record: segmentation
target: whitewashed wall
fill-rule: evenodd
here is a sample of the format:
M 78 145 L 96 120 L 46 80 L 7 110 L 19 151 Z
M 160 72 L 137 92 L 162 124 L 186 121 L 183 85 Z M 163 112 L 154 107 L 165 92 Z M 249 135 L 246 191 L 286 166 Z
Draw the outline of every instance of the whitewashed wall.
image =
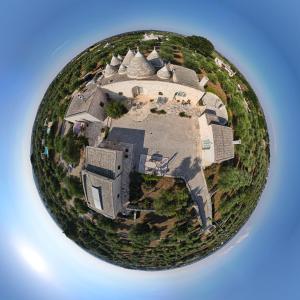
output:
M 202 165 L 204 168 L 214 163 L 215 158 L 214 153 L 214 146 L 213 141 L 214 143 L 213 136 L 212 128 L 211 126 L 207 124 L 207 120 L 205 114 L 202 114 L 199 119 L 200 134 L 201 144 L 201 155 Z M 210 140 L 211 144 L 210 149 L 202 149 L 202 142 L 205 140 Z
M 120 91 L 124 97 L 131 98 L 133 97 L 132 89 L 136 86 L 143 87 L 143 94 L 148 96 L 154 99 L 159 96 L 163 96 L 168 98 L 168 100 L 172 100 L 176 92 L 184 92 L 187 96 L 178 98 L 186 100 L 190 99 L 192 104 L 197 104 L 200 98 L 204 95 L 203 91 L 190 87 L 185 86 L 180 84 L 166 81 L 142 80 L 127 80 L 125 81 L 115 82 L 107 84 L 102 86 L 103 90 L 109 94 L 114 98 L 123 98 L 119 95 Z M 160 91 L 164 95 L 158 95 Z

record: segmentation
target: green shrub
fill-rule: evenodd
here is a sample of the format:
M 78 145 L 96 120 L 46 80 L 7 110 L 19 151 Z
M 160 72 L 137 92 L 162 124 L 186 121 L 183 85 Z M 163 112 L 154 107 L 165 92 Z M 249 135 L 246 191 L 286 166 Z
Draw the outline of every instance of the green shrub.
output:
M 244 187 L 250 185 L 251 181 L 251 175 L 245 171 L 235 168 L 230 167 L 226 167 L 221 170 L 220 178 L 218 184 L 220 189 L 224 191 L 228 191 L 237 190 L 242 187 Z
M 137 244 L 148 245 L 152 240 L 156 240 L 159 238 L 160 234 L 156 227 L 153 226 L 152 228 L 146 223 L 138 223 L 131 228 L 129 232 L 129 237 L 132 241 L 133 243 Z
M 193 35 L 191 36 L 186 37 L 186 41 L 188 45 L 191 49 L 195 50 L 206 56 L 210 56 L 214 50 L 214 46 L 213 45 L 210 41 L 203 37 Z
M 88 140 L 84 137 L 82 136 L 78 137 L 71 132 L 67 135 L 67 136 L 63 138 L 61 144 L 62 152 L 62 156 L 65 161 L 73 164 L 78 165 L 78 164 L 80 160 L 80 150 L 84 147 L 82 146 L 88 145 Z
M 88 212 L 89 211 L 88 207 L 85 202 L 81 199 L 79 198 L 75 198 L 74 200 L 74 204 L 76 209 L 78 212 L 83 214 Z
M 216 75 L 213 73 L 209 73 L 208 76 L 209 80 L 215 84 L 218 82 L 218 78 L 217 75 Z
M 175 191 L 164 191 L 161 193 L 159 197 L 154 200 L 154 207 L 157 214 L 165 216 L 173 216 L 177 213 L 175 212 L 180 209 L 187 206 L 189 198 L 189 196 L 188 192 L 184 189 L 183 190 L 174 192 Z
M 180 117 L 191 118 L 191 116 L 187 114 L 185 113 L 187 112 L 179 112 L 179 115 Z
M 157 109 L 157 108 L 154 108 L 150 109 L 151 114 L 152 113 L 159 114 L 166 114 L 166 111 L 162 109 L 160 110 Z
M 126 108 L 122 102 L 118 101 L 111 101 L 111 102 L 107 104 L 105 110 L 108 116 L 114 119 L 120 118 L 120 117 L 128 112 L 127 108 Z
M 82 184 L 79 179 L 78 177 L 73 176 L 69 176 L 64 179 L 64 183 L 66 186 L 68 190 L 72 197 L 73 196 L 83 196 L 83 189 Z

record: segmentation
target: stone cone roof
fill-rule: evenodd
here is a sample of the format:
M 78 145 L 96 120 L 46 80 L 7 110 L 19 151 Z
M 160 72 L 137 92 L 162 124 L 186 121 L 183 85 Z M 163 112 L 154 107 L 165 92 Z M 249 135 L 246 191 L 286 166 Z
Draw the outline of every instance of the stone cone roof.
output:
M 122 62 L 125 67 L 128 67 L 129 64 L 132 59 L 135 55 L 135 53 L 130 49 L 129 49 L 125 57 L 124 58 L 123 62 Z
M 123 63 L 122 63 L 119 68 L 118 73 L 122 75 L 122 74 L 126 74 L 127 70 L 127 69 L 124 65 Z
M 163 67 L 164 64 L 162 59 L 160 58 L 159 54 L 154 47 L 154 50 L 147 56 L 147 60 L 156 68 L 160 68 Z
M 142 54 L 138 51 L 132 60 L 131 60 L 129 65 L 127 69 L 127 76 L 130 78 L 138 78 L 136 79 L 146 78 L 151 76 L 155 74 L 155 69 L 144 56 L 143 54 Z
M 169 79 L 171 77 L 171 73 L 167 65 L 166 64 L 157 72 L 157 76 L 162 79 Z
M 116 69 L 112 66 L 109 64 L 107 64 L 105 69 L 104 72 L 104 77 L 107 78 L 115 74 L 116 73 Z
M 111 60 L 110 65 L 114 67 L 115 66 L 119 66 L 121 64 L 121 60 L 119 59 L 114 55 L 113 55 Z

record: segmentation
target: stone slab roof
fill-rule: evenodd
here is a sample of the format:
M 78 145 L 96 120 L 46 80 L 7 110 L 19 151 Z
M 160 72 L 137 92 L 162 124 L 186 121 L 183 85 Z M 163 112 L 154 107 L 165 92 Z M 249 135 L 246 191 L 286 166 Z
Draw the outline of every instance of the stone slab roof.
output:
M 104 75 L 106 78 L 109 77 L 113 76 L 116 72 L 117 73 L 118 68 L 116 67 L 118 66 L 112 66 L 111 64 L 107 64 L 104 71 Z
M 124 65 L 123 63 L 122 63 L 119 68 L 118 71 L 118 73 L 122 75 L 122 74 L 126 74 L 127 69 Z
M 120 210 L 121 204 L 121 199 L 114 199 L 114 190 L 117 189 L 118 182 L 116 181 L 120 180 L 120 176 L 118 179 L 110 179 L 106 177 L 94 173 L 87 170 L 82 170 L 82 178 L 84 190 L 88 204 L 91 208 L 97 211 L 106 216 L 114 219 L 117 215 Z M 97 207 L 93 194 L 93 188 L 98 189 L 100 194 L 101 194 L 100 198 L 102 208 L 100 211 Z
M 214 148 L 215 162 L 222 162 L 222 161 L 234 158 L 233 132 L 231 127 L 224 126 L 220 125 L 212 124 L 212 128 L 214 143 Z
M 218 124 L 218 126 L 220 122 L 219 118 L 214 110 L 212 110 L 206 109 L 204 112 L 206 117 L 207 123 L 208 125 L 213 124 Z
M 147 60 L 156 68 L 162 68 L 164 64 L 163 60 L 160 57 L 157 51 L 156 50 L 155 48 L 147 57 Z
M 87 146 L 85 150 L 85 164 L 87 169 L 100 175 L 105 176 L 109 178 L 115 178 L 115 174 L 121 171 L 122 165 L 118 166 L 118 158 L 123 157 L 123 152 L 115 149 L 99 148 Z
M 123 65 L 127 67 L 132 59 L 135 55 L 134 50 L 133 52 L 130 48 L 124 58 L 122 64 L 123 62 Z
M 117 66 L 119 66 L 121 64 L 121 60 L 117 57 L 114 55 L 113 55 L 111 59 L 110 65 L 114 67 Z
M 173 73 L 173 81 L 180 84 L 189 86 L 193 87 L 197 89 L 201 89 L 198 77 L 195 71 L 182 66 L 172 64 L 171 67 L 171 69 Z
M 66 117 L 82 113 L 88 113 L 93 116 L 97 118 L 101 121 L 103 121 L 107 118 L 103 106 L 107 101 L 105 93 L 102 91 L 101 87 L 96 84 L 89 84 L 84 90 L 73 95 L 69 106 L 66 115 Z M 101 106 L 101 102 L 103 105 Z
M 157 75 L 160 78 L 165 80 L 170 78 L 171 77 L 171 73 L 169 69 L 168 65 L 165 64 L 162 68 L 158 70 Z
M 131 78 L 142 79 L 142 78 L 146 78 L 155 74 L 155 70 L 154 68 L 149 61 L 145 58 L 143 54 L 138 51 L 135 55 L 131 60 L 128 66 L 127 71 L 127 76 Z

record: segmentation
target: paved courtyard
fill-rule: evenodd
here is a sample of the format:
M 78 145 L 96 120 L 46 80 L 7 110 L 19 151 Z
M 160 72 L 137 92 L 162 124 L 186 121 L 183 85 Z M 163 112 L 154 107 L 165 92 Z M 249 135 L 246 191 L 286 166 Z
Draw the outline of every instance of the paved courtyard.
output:
M 178 175 L 179 170 L 195 164 L 199 159 L 198 143 L 200 143 L 199 130 L 197 129 L 198 123 L 196 119 L 183 118 L 175 115 L 161 115 L 149 114 L 147 118 L 140 122 L 133 121 L 131 118 L 126 115 L 120 119 L 112 121 L 111 130 L 108 136 L 108 140 L 120 142 L 125 142 L 134 144 L 134 166 L 137 170 L 141 153 L 149 155 L 159 154 L 170 159 L 169 166 L 169 173 L 173 175 Z
M 168 175 L 185 177 L 191 193 L 194 200 L 198 206 L 202 221 L 206 224 L 207 217 L 211 219 L 211 206 L 210 199 L 202 169 L 201 170 L 199 123 L 197 118 L 184 118 L 174 114 L 159 115 L 153 114 L 149 114 L 147 118 L 139 122 L 133 120 L 130 116 L 126 115 L 119 119 L 111 121 L 111 129 L 107 139 L 116 142 L 130 143 L 134 145 L 134 169 L 138 171 L 139 162 L 141 154 L 149 155 L 158 154 L 163 156 L 169 158 Z

